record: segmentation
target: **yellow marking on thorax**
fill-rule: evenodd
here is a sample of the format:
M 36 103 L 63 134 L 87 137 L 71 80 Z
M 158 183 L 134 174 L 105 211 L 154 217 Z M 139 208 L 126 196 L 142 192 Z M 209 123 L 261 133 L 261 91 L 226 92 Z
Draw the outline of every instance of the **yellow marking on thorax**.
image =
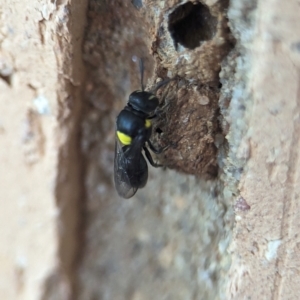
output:
M 151 95 L 148 99 L 151 100 L 157 97 L 155 95 Z
M 145 122 L 145 126 L 146 128 L 150 128 L 151 126 L 151 121 L 148 119 L 146 119 Z
M 117 135 L 120 142 L 124 145 L 130 145 L 132 141 L 132 138 L 129 136 L 119 131 L 117 131 Z

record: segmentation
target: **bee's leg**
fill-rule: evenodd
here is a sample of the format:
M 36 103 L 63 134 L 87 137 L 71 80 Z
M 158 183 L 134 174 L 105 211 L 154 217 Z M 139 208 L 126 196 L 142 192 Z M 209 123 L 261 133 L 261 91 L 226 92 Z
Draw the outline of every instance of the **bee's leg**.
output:
M 170 102 L 166 104 L 162 107 L 156 109 L 153 115 L 148 117 L 147 119 L 154 119 L 161 116 L 165 111 L 165 110 L 170 104 Z
M 147 158 L 150 164 L 154 167 L 162 167 L 163 165 L 155 163 L 153 160 L 153 159 L 148 149 L 146 149 L 148 148 L 144 146 L 143 148 L 145 152 Z
M 169 144 L 168 146 L 157 149 L 156 149 L 152 143 L 151 144 L 150 140 L 147 140 L 147 142 L 151 150 L 156 154 L 160 154 L 169 148 Z
M 172 79 L 167 78 L 167 79 L 161 81 L 157 83 L 157 84 L 150 92 L 154 94 L 157 94 L 155 93 L 159 90 L 158 89 L 170 82 Z
M 154 115 L 148 117 L 147 119 L 152 119 L 157 118 L 159 114 L 155 113 Z

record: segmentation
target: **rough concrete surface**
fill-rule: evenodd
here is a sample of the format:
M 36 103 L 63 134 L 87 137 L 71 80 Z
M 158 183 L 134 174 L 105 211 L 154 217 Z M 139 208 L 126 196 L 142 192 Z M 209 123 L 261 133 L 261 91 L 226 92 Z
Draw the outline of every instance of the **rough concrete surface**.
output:
M 248 29 L 248 37 L 242 30 L 242 23 L 239 19 L 245 20 L 241 10 L 240 1 L 233 1 L 232 10 L 228 12 L 230 17 L 237 17 L 235 27 L 240 32 L 242 44 L 251 55 L 251 65 L 241 62 L 247 69 L 246 93 L 248 102 L 244 120 L 248 123 L 242 139 L 236 153 L 239 158 L 247 160 L 239 185 L 239 194 L 236 205 L 236 219 L 233 239 L 230 249 L 232 260 L 228 290 L 227 299 L 299 299 L 300 278 L 299 273 L 300 256 L 299 247 L 299 156 L 299 147 L 300 121 L 299 116 L 300 102 L 300 50 L 299 45 L 300 21 L 299 17 L 300 11 L 299 1 L 282 2 L 278 1 L 258 1 L 252 21 L 253 27 L 251 33 Z M 241 90 L 235 89 L 236 97 L 241 97 Z M 249 6 L 244 5 L 242 11 L 249 12 Z M 236 77 L 244 77 L 237 72 Z
M 191 0 L 154 1 L 150 0 L 31 1 L 27 3 L 5 0 L 0 6 L 0 223 L 0 299 L 80 299 L 84 300 L 209 299 L 299 299 L 300 274 L 299 207 L 299 183 L 300 39 L 300 1 L 258 0 Z M 116 116 L 126 103 L 130 93 L 141 87 L 136 57 L 144 57 L 147 89 L 153 88 L 159 81 L 170 78 L 170 82 L 158 90 L 161 113 L 153 123 L 153 144 L 170 148 L 155 158 L 167 167 L 160 169 L 149 168 L 149 183 L 131 199 L 123 200 L 117 196 L 113 183 L 113 168 Z
M 0 144 L 0 159 L 1 163 L 0 178 L 1 207 L 0 214 L 0 299 L 67 299 L 71 294 L 74 273 L 70 271 L 77 251 L 78 203 L 80 192 L 79 175 L 78 154 L 79 105 L 80 85 L 83 75 L 80 55 L 85 14 L 85 6 L 78 1 L 72 1 L 72 6 L 62 1 L 55 4 L 49 1 L 36 1 L 24 2 L 7 0 L 0 3 Z

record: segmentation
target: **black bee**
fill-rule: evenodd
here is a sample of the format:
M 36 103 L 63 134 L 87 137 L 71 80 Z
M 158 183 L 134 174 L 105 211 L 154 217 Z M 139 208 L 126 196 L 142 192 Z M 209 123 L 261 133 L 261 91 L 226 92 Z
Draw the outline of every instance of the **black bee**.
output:
M 144 70 L 143 60 L 140 58 L 141 90 L 137 90 L 130 94 L 128 102 L 124 109 L 119 114 L 116 121 L 116 140 L 114 166 L 114 176 L 115 186 L 118 193 L 122 198 L 129 198 L 133 196 L 139 188 L 142 188 L 146 185 L 148 177 L 148 168 L 147 163 L 142 153 L 142 148 L 148 160 L 153 167 L 161 167 L 162 165 L 155 163 L 146 145 L 147 144 L 154 153 L 159 154 L 168 147 L 157 149 L 151 144 L 150 139 L 152 128 L 151 119 L 157 116 L 155 113 L 159 104 L 159 99 L 155 96 L 155 92 L 170 80 L 161 81 L 152 92 L 144 90 L 143 78 Z

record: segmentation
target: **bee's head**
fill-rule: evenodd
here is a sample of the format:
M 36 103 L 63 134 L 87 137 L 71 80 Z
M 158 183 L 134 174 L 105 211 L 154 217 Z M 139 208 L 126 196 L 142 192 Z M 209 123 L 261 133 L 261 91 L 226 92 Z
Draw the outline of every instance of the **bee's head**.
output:
M 140 70 L 141 90 L 138 90 L 131 93 L 129 97 L 128 104 L 130 106 L 134 109 L 148 115 L 154 112 L 158 106 L 159 104 L 159 100 L 155 95 L 156 91 L 162 86 L 169 82 L 170 81 L 169 79 L 165 80 L 162 81 L 157 84 L 155 88 L 150 91 L 145 91 L 143 79 L 144 77 L 144 63 L 142 58 L 140 58 L 139 63 Z
M 158 99 L 155 95 L 151 93 L 146 91 L 142 91 L 138 90 L 131 93 L 129 97 L 128 104 L 129 105 L 133 108 L 138 111 L 140 111 L 146 114 L 149 114 L 155 111 L 159 104 L 159 100 Z

